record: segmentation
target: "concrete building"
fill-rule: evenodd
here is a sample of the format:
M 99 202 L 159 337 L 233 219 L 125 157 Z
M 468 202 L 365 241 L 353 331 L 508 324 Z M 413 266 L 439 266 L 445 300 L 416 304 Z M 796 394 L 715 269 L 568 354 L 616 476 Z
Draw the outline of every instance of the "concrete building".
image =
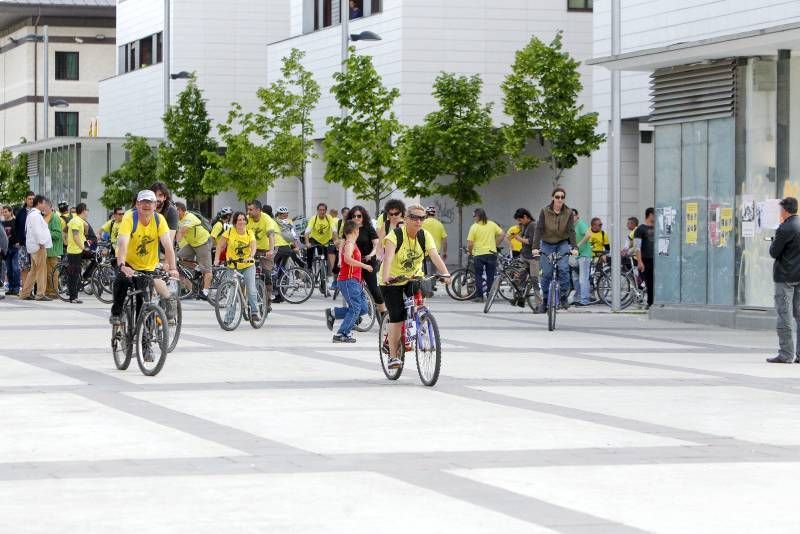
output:
M 23 139 L 29 142 L 52 137 L 88 135 L 90 122 L 98 116 L 98 81 L 114 73 L 115 0 L 45 0 L 0 2 L 0 147 L 16 146 Z M 44 58 L 46 53 L 49 65 L 47 79 L 51 107 L 44 104 Z M 47 26 L 49 45 L 46 51 L 41 40 L 25 39 L 26 36 L 43 35 Z M 44 112 L 48 113 L 49 131 L 43 132 Z M 53 102 L 59 102 L 59 107 L 52 107 Z
M 717 323 L 732 326 L 773 326 L 771 262 L 766 239 L 771 235 L 771 199 L 800 194 L 800 58 L 796 57 L 800 48 L 800 3 L 789 0 L 762 2 L 679 0 L 669 2 L 621 0 L 621 53 L 611 56 L 610 37 L 611 25 L 610 0 L 600 0 L 594 7 L 594 58 L 594 89 L 593 104 L 605 129 L 610 119 L 610 70 L 622 70 L 623 164 L 623 212 L 654 204 L 657 210 L 656 306 L 650 310 L 654 317 Z M 593 212 L 608 213 L 610 194 L 607 151 L 604 147 L 592 157 Z M 652 184 L 646 176 L 651 167 L 655 178 Z

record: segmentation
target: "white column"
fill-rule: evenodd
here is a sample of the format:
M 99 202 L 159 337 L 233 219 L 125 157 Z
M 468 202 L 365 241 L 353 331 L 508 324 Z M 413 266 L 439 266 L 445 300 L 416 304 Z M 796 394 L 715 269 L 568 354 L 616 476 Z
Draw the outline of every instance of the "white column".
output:
M 620 299 L 621 253 L 619 236 L 622 235 L 621 208 L 621 89 L 621 72 L 615 69 L 611 71 L 611 107 L 610 152 L 612 209 L 611 226 L 612 308 L 615 312 L 620 310 Z M 621 47 L 620 42 L 621 37 L 620 18 L 620 0 L 612 0 L 611 4 L 612 30 L 611 36 L 612 50 L 612 57 L 620 54 Z

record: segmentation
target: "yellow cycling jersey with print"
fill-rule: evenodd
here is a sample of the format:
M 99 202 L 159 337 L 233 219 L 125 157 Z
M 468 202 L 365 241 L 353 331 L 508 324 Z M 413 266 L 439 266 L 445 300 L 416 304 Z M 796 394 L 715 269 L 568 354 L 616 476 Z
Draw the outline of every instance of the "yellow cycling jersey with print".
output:
M 601 253 L 606 251 L 606 247 L 610 245 L 609 239 L 607 234 L 602 230 L 595 232 L 590 230 L 589 233 L 590 234 L 589 243 L 591 244 L 593 253 Z
M 512 239 L 512 237 L 521 233 L 521 229 L 519 225 L 512 225 L 508 230 L 506 235 L 510 244 L 511 250 L 515 252 L 521 251 L 522 243 L 516 239 Z
M 119 231 L 120 224 L 116 223 L 114 219 L 110 219 L 100 227 L 102 231 L 109 234 L 109 240 L 111 244 L 115 247 L 118 239 Z
M 311 218 L 308 223 L 308 228 L 310 228 L 309 237 L 313 239 L 318 243 L 324 245 L 329 243 L 333 239 L 334 219 L 332 216 L 326 214 L 323 218 L 316 215 Z
M 230 227 L 230 225 L 222 222 L 223 221 L 217 221 L 212 227 L 210 234 L 214 240 L 218 240 Z
M 67 226 L 67 254 L 80 254 L 82 251 L 82 245 L 85 241 L 86 237 L 86 229 L 85 224 L 82 218 L 76 216 L 70 220 Z M 75 241 L 74 232 L 78 233 L 80 244 Z
M 447 232 L 442 222 L 435 218 L 430 217 L 425 219 L 422 224 L 422 228 L 428 231 L 434 239 L 437 251 L 442 250 L 442 244 L 444 239 L 447 238 Z
M 227 240 L 226 255 L 227 259 L 237 261 L 235 265 L 236 269 L 244 269 L 254 264 L 249 262 L 240 263 L 239 261 L 244 260 L 250 257 L 250 248 L 251 244 L 255 239 L 254 233 L 250 230 L 246 229 L 244 234 L 240 234 L 235 227 L 230 227 L 223 235 Z
M 119 237 L 130 237 L 124 262 L 133 269 L 140 271 L 154 271 L 159 261 L 158 250 L 159 238 L 169 233 L 169 227 L 163 215 L 155 213 L 147 225 L 140 216 L 134 233 L 133 228 L 133 209 L 124 214 L 119 230 Z
M 202 222 L 196 215 L 190 212 L 185 212 L 184 217 L 179 222 L 180 226 L 188 229 L 179 243 L 181 247 L 186 246 L 187 244 L 193 247 L 198 247 L 206 244 L 209 238 L 209 232 L 203 227 Z
M 248 221 L 246 227 L 248 230 L 252 231 L 257 244 L 257 250 L 270 250 L 269 235 L 274 232 L 275 224 L 273 219 L 266 214 L 262 212 L 258 221 L 255 220 L 248 216 Z
M 416 235 L 413 239 L 408 236 L 405 226 L 400 226 L 400 230 L 403 234 L 403 238 L 401 246 L 395 252 L 390 268 L 389 278 L 423 276 L 423 260 L 426 254 L 429 254 L 431 250 L 437 250 L 433 236 L 425 230 L 421 228 L 420 232 L 424 232 L 425 250 L 424 252 Z M 396 246 L 397 244 L 397 237 L 394 231 L 390 231 L 384 241 L 391 242 Z M 391 285 L 403 285 L 407 282 L 399 282 Z

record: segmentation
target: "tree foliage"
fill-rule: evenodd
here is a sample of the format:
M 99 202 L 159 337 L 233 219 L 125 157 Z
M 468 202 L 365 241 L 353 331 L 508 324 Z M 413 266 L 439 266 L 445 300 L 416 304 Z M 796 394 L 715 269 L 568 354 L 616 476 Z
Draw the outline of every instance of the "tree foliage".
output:
M 149 188 L 152 184 L 156 175 L 158 158 L 154 150 L 148 143 L 146 138 L 128 134 L 123 145 L 128 154 L 128 159 L 120 168 L 102 177 L 101 181 L 104 187 L 104 191 L 100 199 L 101 204 L 109 210 L 119 207 L 130 206 L 136 193 L 141 190 Z
M 320 96 L 319 86 L 311 74 L 302 65 L 303 52 L 293 49 L 287 57 L 283 58 L 282 78 L 265 88 L 260 88 L 257 94 L 261 101 L 258 112 L 245 112 L 239 103 L 233 103 L 226 122 L 217 128 L 226 147 L 224 156 L 207 150 L 205 154 L 210 165 L 203 180 L 203 187 L 210 192 L 234 190 L 241 201 L 255 198 L 270 188 L 278 178 L 295 176 L 300 180 L 305 199 L 305 164 L 312 155 L 313 141 L 313 125 L 311 113 Z
M 554 184 L 558 183 L 564 170 L 575 166 L 580 156 L 589 156 L 605 139 L 604 135 L 595 133 L 597 122 L 597 113 L 582 113 L 583 107 L 576 104 L 582 86 L 578 69 L 579 63 L 562 49 L 562 37 L 560 31 L 549 45 L 535 37 L 522 49 L 517 52 L 511 71 L 502 85 L 504 93 L 504 111 L 513 121 L 504 128 L 507 151 L 517 169 L 535 169 L 545 161 L 526 150 L 529 139 L 536 139 L 550 150 L 546 162 L 552 171 Z
M 463 246 L 463 236 L 461 230 L 463 222 L 463 207 L 482 202 L 478 189 L 505 171 L 506 167 L 503 151 L 503 133 L 492 126 L 491 104 L 480 104 L 482 84 L 480 76 L 460 76 L 449 73 L 442 73 L 435 79 L 433 93 L 438 103 L 438 109 L 426 116 L 423 124 L 409 129 L 404 136 L 401 145 L 401 152 L 405 170 L 402 187 L 410 195 L 430 196 L 437 195 L 450 197 L 458 207 L 459 221 L 459 247 Z
M 184 90 L 179 94 L 176 105 L 169 107 L 163 117 L 168 141 L 159 147 L 159 158 L 158 175 L 178 196 L 188 199 L 198 199 L 206 194 L 201 181 L 210 164 L 204 153 L 217 151 L 217 142 L 210 136 L 211 126 L 202 92 L 197 85 L 194 74 Z
M 29 190 L 29 180 L 27 172 L 28 154 L 22 153 L 18 155 L 16 160 L 11 152 L 7 150 L 3 150 L 0 154 L 0 203 L 9 205 L 20 203 L 24 200 L 26 192 Z
M 331 90 L 340 106 L 349 111 L 345 117 L 328 117 L 327 122 L 330 128 L 323 141 L 327 163 L 326 181 L 339 184 L 354 191 L 358 197 L 373 200 L 377 212 L 381 202 L 393 193 L 401 176 L 401 168 L 396 140 L 403 128 L 391 108 L 399 95 L 397 88 L 389 89 L 385 87 L 373 64 L 370 56 L 356 54 L 352 47 L 344 73 L 338 72 L 333 75 L 335 83 Z

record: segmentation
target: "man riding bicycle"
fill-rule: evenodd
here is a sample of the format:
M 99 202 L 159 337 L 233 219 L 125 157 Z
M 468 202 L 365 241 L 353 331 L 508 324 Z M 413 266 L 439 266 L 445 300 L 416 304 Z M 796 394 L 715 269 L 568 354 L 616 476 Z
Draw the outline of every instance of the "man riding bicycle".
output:
M 389 346 L 389 369 L 402 367 L 402 362 L 398 357 L 399 344 L 402 332 L 402 324 L 408 318 L 404 301 L 406 296 L 412 296 L 412 283 L 407 280 L 397 282 L 393 280 L 402 277 L 410 278 L 423 275 L 423 259 L 428 255 L 439 273 L 447 278 L 446 283 L 449 283 L 449 272 L 444 262 L 438 254 L 433 236 L 422 228 L 422 224 L 426 217 L 426 209 L 420 205 L 412 204 L 406 211 L 405 225 L 395 229 L 386 236 L 383 244 L 385 253 L 381 276 L 381 290 L 389 316 L 388 342 Z
M 182 202 L 175 202 L 178 211 L 179 221 L 179 227 L 176 237 L 180 247 L 178 257 L 182 260 L 196 260 L 199 269 L 203 274 L 203 290 L 198 296 L 203 299 L 207 299 L 212 279 L 211 258 L 211 241 L 209 232 L 203 226 L 199 217 L 188 211 L 186 205 Z
M 328 257 L 328 273 L 332 272 L 337 250 L 333 243 L 337 238 L 335 219 L 327 212 L 328 209 L 325 203 L 318 204 L 316 213 L 308 222 L 305 232 L 305 242 L 307 249 L 307 267 L 311 268 L 314 256 L 314 251 L 318 250 L 320 254 Z
M 121 323 L 121 316 L 128 289 L 134 286 L 133 275 L 137 272 L 153 273 L 159 263 L 158 248 L 159 242 L 164 247 L 169 276 L 177 278 L 176 261 L 167 222 L 163 216 L 155 212 L 156 195 L 150 189 L 138 192 L 135 209 L 126 212 L 122 219 L 118 235 L 116 260 L 119 270 L 114 283 L 113 300 L 110 321 L 115 326 Z M 174 320 L 176 312 L 176 305 L 171 294 L 163 280 L 155 279 L 152 283 L 158 294 L 166 299 L 168 304 L 166 312 L 169 320 Z

